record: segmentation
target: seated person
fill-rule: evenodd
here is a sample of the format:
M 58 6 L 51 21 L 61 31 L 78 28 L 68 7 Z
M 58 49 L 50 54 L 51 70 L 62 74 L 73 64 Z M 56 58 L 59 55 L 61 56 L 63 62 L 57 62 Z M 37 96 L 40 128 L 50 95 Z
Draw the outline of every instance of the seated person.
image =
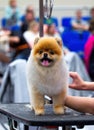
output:
M 74 29 L 78 31 L 78 32 L 82 32 L 83 31 L 88 30 L 88 24 L 86 23 L 87 22 L 82 19 L 82 14 L 81 10 L 77 10 L 76 13 L 75 19 L 74 17 L 71 21 L 71 24 L 73 28 Z
M 32 48 L 34 43 L 35 38 L 38 37 L 39 37 L 39 23 L 35 21 L 32 21 L 29 26 L 29 29 L 26 31 L 25 31 L 23 35 L 25 39 L 30 46 L 30 48 Z
M 12 60 L 20 59 L 24 59 L 27 60 L 29 56 L 31 48 L 30 50 L 30 48 L 26 40 L 24 39 L 23 34 L 21 31 L 20 35 L 15 34 L 15 32 L 12 32 L 9 38 L 10 46 L 11 50 L 13 50 Z
M 10 0 L 9 2 L 9 6 L 7 7 L 5 11 L 6 25 L 7 28 L 11 28 L 9 27 L 17 24 L 18 24 L 18 23 L 20 19 L 20 11 L 17 5 L 17 1 L 15 0 Z
M 90 14 L 90 20 L 93 19 L 94 19 L 94 6 L 92 9 L 91 7 Z
M 26 11 L 25 16 L 20 28 L 20 32 L 19 33 L 15 31 L 15 30 L 11 32 L 11 34 L 9 38 L 10 46 L 12 49 L 14 53 L 14 54 L 12 58 L 13 60 L 18 59 L 23 59 L 27 60 L 29 56 L 31 50 L 29 45 L 23 36 L 23 33 L 28 30 L 29 26 L 29 25 L 34 19 L 34 12 L 32 7 L 30 6 L 29 5 L 26 9 Z
M 25 14 L 22 19 L 22 23 L 21 27 L 22 25 L 21 29 L 22 33 L 23 33 L 28 30 L 29 26 L 30 23 L 35 20 L 34 10 L 32 6 L 31 5 L 27 7 L 25 13 Z
M 61 39 L 61 37 L 58 32 L 54 23 L 50 23 L 52 24 L 48 24 L 46 28 L 44 36 L 51 36 Z

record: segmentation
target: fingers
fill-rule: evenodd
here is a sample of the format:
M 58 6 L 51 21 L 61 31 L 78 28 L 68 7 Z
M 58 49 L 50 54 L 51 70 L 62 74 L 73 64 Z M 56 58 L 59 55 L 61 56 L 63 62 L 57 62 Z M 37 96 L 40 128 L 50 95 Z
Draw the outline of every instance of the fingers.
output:
M 74 81 L 73 83 L 69 84 L 69 88 L 70 88 L 74 89 L 75 87 Z
M 74 79 L 74 78 L 78 77 L 78 76 L 77 72 L 69 72 L 70 77 Z
M 80 90 L 81 89 L 80 86 L 75 83 L 71 83 L 73 84 L 69 84 L 69 88 L 77 90 Z
M 77 72 L 70 72 L 69 74 L 70 76 L 73 80 L 71 84 L 69 84 L 69 88 L 75 89 L 79 89 L 77 87 L 79 78 L 79 74 L 78 76 Z

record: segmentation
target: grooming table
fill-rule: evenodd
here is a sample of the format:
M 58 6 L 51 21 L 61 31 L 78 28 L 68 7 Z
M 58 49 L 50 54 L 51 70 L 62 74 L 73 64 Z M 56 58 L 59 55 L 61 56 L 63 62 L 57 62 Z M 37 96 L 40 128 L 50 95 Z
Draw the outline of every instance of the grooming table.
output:
M 70 129 L 67 130 L 71 130 L 71 125 L 72 126 L 74 125 L 82 127 L 85 125 L 94 125 L 94 116 L 92 115 L 86 115 L 82 113 L 79 113 L 75 111 L 69 110 L 71 109 L 66 110 L 65 114 L 63 115 L 55 115 L 53 112 L 52 105 L 49 105 L 45 106 L 45 115 L 39 116 L 35 116 L 34 111 L 31 111 L 30 106 L 29 104 L 0 104 L 0 113 L 7 117 L 9 123 L 10 129 L 11 130 L 15 130 L 17 128 L 17 124 L 19 123 L 23 123 L 24 125 L 24 130 L 28 130 L 29 126 L 62 126 L 63 128 L 63 130 L 66 130 L 66 127 L 70 126 Z

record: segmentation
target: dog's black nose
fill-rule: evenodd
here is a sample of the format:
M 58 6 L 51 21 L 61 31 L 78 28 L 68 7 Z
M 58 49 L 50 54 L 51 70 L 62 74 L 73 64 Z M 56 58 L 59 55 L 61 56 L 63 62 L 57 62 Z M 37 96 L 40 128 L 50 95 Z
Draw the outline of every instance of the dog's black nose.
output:
M 47 58 L 48 54 L 46 53 L 44 53 L 44 57 Z

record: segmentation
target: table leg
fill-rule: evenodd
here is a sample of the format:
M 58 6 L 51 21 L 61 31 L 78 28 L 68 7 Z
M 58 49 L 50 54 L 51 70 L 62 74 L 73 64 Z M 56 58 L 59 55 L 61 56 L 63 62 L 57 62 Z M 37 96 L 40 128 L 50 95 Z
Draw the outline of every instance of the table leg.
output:
M 17 121 L 11 120 L 13 119 L 8 118 L 9 129 L 12 130 L 16 130 L 17 128 Z
M 29 130 L 29 126 L 25 125 L 24 126 L 24 130 Z
M 73 126 L 65 126 L 61 127 L 53 128 L 44 127 L 40 127 L 40 129 L 38 130 L 74 130 L 76 129 L 71 127 Z
M 79 129 L 83 129 L 84 127 L 84 125 L 78 125 L 77 128 Z
M 63 130 L 74 130 L 76 129 L 71 127 L 73 126 L 63 126 Z
M 40 127 L 40 129 L 38 130 L 58 130 L 58 127 L 53 127 L 49 126 L 51 127 L 47 126 L 48 127 L 44 126 L 46 127 Z

